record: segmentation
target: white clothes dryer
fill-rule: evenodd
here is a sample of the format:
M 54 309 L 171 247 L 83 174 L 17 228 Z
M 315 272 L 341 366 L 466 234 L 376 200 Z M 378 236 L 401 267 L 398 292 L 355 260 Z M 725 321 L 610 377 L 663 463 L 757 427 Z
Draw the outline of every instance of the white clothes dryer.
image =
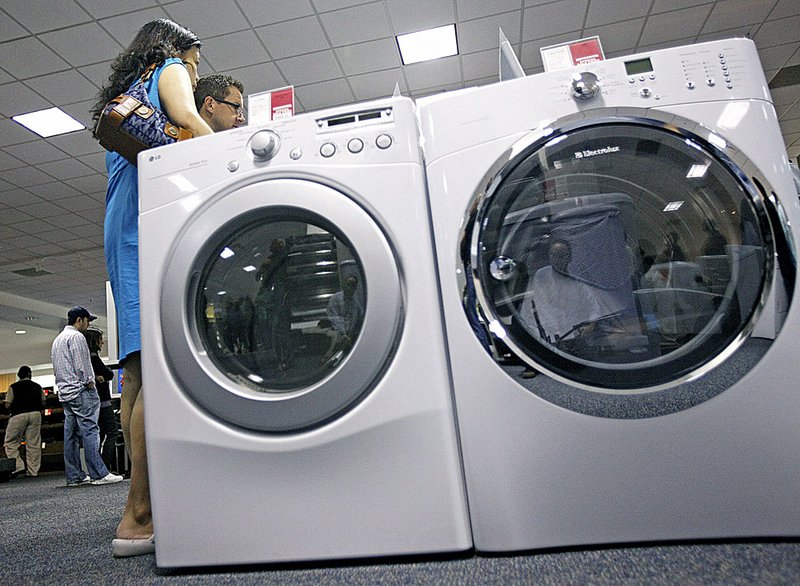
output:
M 397 555 L 470 549 L 471 543 L 436 278 L 429 211 L 413 101 L 398 97 L 297 116 L 258 127 L 237 129 L 146 152 L 139 159 L 141 300 L 143 321 L 143 383 L 147 407 L 146 428 L 158 565 L 173 567 Z
M 486 552 L 600 543 L 796 534 L 800 532 L 800 399 L 795 380 L 800 331 L 800 305 L 795 300 L 795 249 L 800 212 L 788 160 L 754 44 L 742 38 L 667 49 L 418 100 L 454 388 L 475 548 Z M 768 301 L 775 307 L 768 325 L 763 308 Z M 751 336 L 759 326 L 773 335 Z

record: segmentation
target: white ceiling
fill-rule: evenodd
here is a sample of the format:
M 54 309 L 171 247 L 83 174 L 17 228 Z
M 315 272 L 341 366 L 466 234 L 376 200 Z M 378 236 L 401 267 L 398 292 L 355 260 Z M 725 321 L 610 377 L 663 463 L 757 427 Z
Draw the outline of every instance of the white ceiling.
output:
M 290 85 L 295 85 L 297 113 L 389 95 L 398 83 L 403 94 L 411 97 L 497 81 L 498 26 L 504 30 L 528 75 L 542 71 L 539 47 L 598 34 L 608 57 L 732 36 L 748 36 L 756 42 L 769 80 L 785 66 L 800 65 L 800 0 L 143 0 L 0 0 L 0 373 L 14 371 L 23 363 L 34 365 L 49 363 L 49 346 L 70 306 L 81 303 L 98 315 L 105 316 L 105 271 L 102 247 L 106 179 L 103 153 L 88 130 L 43 140 L 12 121 L 10 116 L 57 105 L 90 127 L 88 108 L 109 71 L 110 60 L 124 47 L 143 23 L 158 17 L 169 17 L 192 29 L 204 41 L 200 74 L 228 72 L 245 83 L 245 94 Z M 402 67 L 394 35 L 456 22 L 460 55 Z M 790 157 L 800 156 L 800 84 L 774 90 L 773 94 Z M 52 273 L 31 277 L 12 272 L 31 268 Z M 21 325 L 29 332 L 23 336 L 13 334 Z

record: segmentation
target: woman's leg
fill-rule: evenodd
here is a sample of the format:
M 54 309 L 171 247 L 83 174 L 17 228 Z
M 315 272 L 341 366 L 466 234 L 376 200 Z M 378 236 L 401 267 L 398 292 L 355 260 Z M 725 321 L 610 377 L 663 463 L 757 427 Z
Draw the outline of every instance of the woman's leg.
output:
M 131 470 L 130 483 L 127 501 L 121 520 L 116 531 L 116 537 L 122 539 L 144 539 L 153 534 L 153 529 L 145 441 L 143 397 L 141 391 L 141 370 L 140 353 L 134 353 L 127 358 L 124 365 L 123 391 L 121 399 L 121 421 L 126 448 L 131 461 Z

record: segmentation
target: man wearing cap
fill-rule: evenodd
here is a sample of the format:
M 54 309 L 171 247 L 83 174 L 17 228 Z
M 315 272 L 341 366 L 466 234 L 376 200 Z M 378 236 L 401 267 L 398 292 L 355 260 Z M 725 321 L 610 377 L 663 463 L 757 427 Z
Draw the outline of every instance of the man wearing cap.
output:
M 124 478 L 109 472 L 100 456 L 98 418 L 100 401 L 94 385 L 95 376 L 92 368 L 89 348 L 83 332 L 87 330 L 90 322 L 96 319 L 87 309 L 79 306 L 71 308 L 67 315 L 68 323 L 54 341 L 51 350 L 51 356 L 59 399 L 64 409 L 64 457 L 67 486 L 77 486 L 88 483 L 99 485 L 119 482 Z M 80 442 L 82 438 L 85 458 L 89 474 L 83 471 L 80 456 Z

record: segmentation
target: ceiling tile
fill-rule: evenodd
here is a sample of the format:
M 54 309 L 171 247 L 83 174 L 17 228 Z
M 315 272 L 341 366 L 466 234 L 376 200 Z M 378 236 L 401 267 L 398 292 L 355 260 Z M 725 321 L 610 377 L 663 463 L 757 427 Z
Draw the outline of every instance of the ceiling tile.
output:
M 164 5 L 164 9 L 169 13 L 173 20 L 188 28 L 204 41 L 211 37 L 243 30 L 250 27 L 234 0 L 185 0 Z M 203 17 L 205 15 L 213 15 L 213 18 Z
M 17 169 L 8 170 L 0 173 L 0 178 L 18 187 L 25 187 L 34 186 L 39 184 L 51 182 L 54 178 L 35 168 L 30 166 Z
M 796 0 L 780 0 L 768 16 L 768 20 L 775 20 L 785 18 L 789 16 L 800 15 L 800 3 Z
M 458 48 L 461 55 L 495 48 L 499 50 L 499 29 L 502 29 L 509 41 L 513 44 L 519 43 L 519 12 L 501 14 L 461 23 L 458 28 Z
M 647 2 L 632 2 L 629 0 L 591 0 L 586 20 L 586 26 L 597 26 L 645 16 L 649 7 Z
M 715 0 L 655 0 L 651 9 L 651 14 L 655 14 L 657 13 L 683 9 L 704 4 L 713 4 Z
M 57 179 L 62 180 L 91 175 L 96 175 L 96 171 L 71 157 L 59 161 L 55 161 L 39 167 L 41 169 L 46 168 L 48 174 Z
M 284 59 L 277 62 L 277 66 L 292 85 L 300 86 L 341 77 L 343 74 L 335 58 L 333 51 L 325 51 Z
M 217 37 L 204 43 L 202 50 L 202 59 L 207 61 L 214 71 L 227 73 L 229 70 L 269 61 L 269 57 L 257 36 L 252 30 L 249 30 Z
M 67 158 L 67 154 L 49 143 L 42 138 L 33 142 L 11 146 L 5 148 L 6 152 L 24 161 L 30 165 L 35 165 L 61 159 Z
M 59 215 L 65 215 L 65 211 L 64 208 L 50 202 L 44 201 L 35 203 L 18 207 L 18 209 L 21 211 L 37 218 L 46 218 Z
M 92 19 L 72 0 L 63 0 L 55 2 L 51 0 L 26 0 L 22 2 L 5 2 L 3 7 L 6 12 L 33 33 L 38 33 L 48 30 L 65 27 L 87 22 Z
M 0 42 L 3 42 L 22 37 L 28 36 L 30 33 L 7 15 L 4 13 L 0 12 Z
M 456 19 L 452 2 L 433 2 L 429 0 L 395 0 L 386 2 L 392 29 L 395 35 L 427 29 L 454 23 Z M 495 0 L 489 5 L 507 1 L 515 2 L 519 7 L 519 0 Z M 465 19 L 459 8 L 459 15 L 460 19 Z
M 795 41 L 800 39 L 800 16 L 795 16 L 776 21 L 770 21 L 761 26 L 753 38 L 758 47 L 766 47 L 784 44 L 787 39 Z
M 711 32 L 728 29 L 748 24 L 754 24 L 764 19 L 775 4 L 775 0 L 721 0 L 716 3 L 708 19 L 703 28 L 703 32 Z
M 97 201 L 87 195 L 80 195 L 59 200 L 58 204 L 66 209 L 76 212 L 95 209 L 99 207 L 99 205 Z
M 97 93 L 97 88 L 87 82 L 86 78 L 73 69 L 63 72 L 42 76 L 27 80 L 25 84 L 57 106 L 76 102 L 84 100 L 88 97 Z
M 89 129 L 93 128 L 94 126 L 89 110 L 94 104 L 94 100 L 64 105 L 60 108 L 71 116 L 81 122 Z
M 496 0 L 489 2 L 482 0 L 456 0 L 456 5 L 459 21 L 464 21 L 500 13 L 514 11 L 518 11 L 517 20 L 521 18 L 520 8 L 523 6 L 519 0 Z
M 374 3 L 357 6 L 353 8 L 348 8 L 320 15 L 324 28 L 334 47 L 363 42 L 393 36 L 383 2 L 374 2 Z
M 107 0 L 75 0 L 92 15 L 94 19 L 100 19 L 135 10 L 152 7 L 156 4 L 156 0 L 126 0 L 123 2 L 110 2 Z
M 0 119 L 0 147 L 4 147 L 10 145 L 37 140 L 39 137 L 11 119 Z M 8 86 L 0 86 L 0 111 L 2 111 L 7 98 L 3 90 Z M 18 108 L 8 108 L 12 111 Z M 14 113 L 23 113 L 21 111 Z
M 711 5 L 704 5 L 680 11 L 668 12 L 648 17 L 640 43 L 642 45 L 651 45 L 689 36 L 696 36 L 700 31 L 711 9 Z
M 465 80 L 472 80 L 484 78 L 491 76 L 498 78 L 499 74 L 499 51 L 496 49 L 465 55 L 461 58 L 464 77 Z
M 278 70 L 274 63 L 270 62 L 238 69 L 234 69 L 226 72 L 244 84 L 245 96 L 249 94 L 272 90 L 289 85 Z
M 794 44 L 779 45 L 774 47 L 763 48 L 758 50 L 759 55 L 762 65 L 765 70 L 779 69 L 787 64 L 789 60 L 795 53 L 798 45 Z
M 572 31 L 580 31 L 583 25 L 583 20 L 574 15 L 584 15 L 588 0 L 564 0 L 554 3 L 525 9 L 523 17 L 523 42 L 547 37 Z M 577 32 L 572 38 L 578 38 Z
M 748 37 L 752 38 L 751 32 L 755 26 L 751 25 L 745 25 L 745 26 L 727 30 L 708 33 L 703 33 L 698 36 L 696 40 L 697 43 L 736 37 Z
M 459 59 L 456 55 L 422 63 L 405 66 L 405 72 L 408 80 L 409 88 L 412 92 L 430 88 L 453 84 L 459 84 L 462 82 Z
M 398 49 L 396 41 L 392 38 L 341 47 L 335 50 L 337 56 L 346 75 L 355 75 L 390 68 L 394 68 L 401 65 Z
M 238 3 L 252 26 L 256 27 L 301 17 L 312 15 L 314 11 L 310 4 L 309 0 L 299 0 L 266 2 L 263 0 L 238 0 Z
M 640 18 L 598 27 L 587 28 L 584 32 L 584 37 L 598 36 L 604 53 L 607 58 L 609 53 L 625 51 L 630 51 L 635 48 L 638 42 L 645 20 L 644 18 Z
M 47 139 L 47 142 L 57 147 L 69 155 L 74 156 L 105 152 L 96 140 L 91 134 L 91 130 L 88 129 L 83 131 L 73 132 L 68 134 L 56 136 Z
M 6 153 L 7 152 L 0 151 L 0 171 L 3 171 L 9 169 L 21 167 L 26 165 L 26 163 Z
M 27 191 L 48 201 L 53 201 L 69 197 L 75 196 L 80 194 L 80 192 L 74 188 L 61 182 L 51 182 L 29 187 L 28 186 Z
M 81 177 L 67 180 L 66 183 L 70 185 L 85 194 L 92 194 L 100 192 L 106 193 L 108 180 L 104 175 L 99 174 L 83 177 Z
M 363 4 L 370 2 L 372 0 L 314 0 L 314 4 L 318 12 L 326 12 L 334 10 L 337 10 Z
M 161 18 L 168 18 L 167 13 L 160 7 L 148 8 L 104 19 L 99 21 L 100 26 L 105 30 L 113 37 L 118 40 L 122 47 L 127 47 L 134 38 L 143 25 L 156 19 Z M 115 57 L 119 50 L 111 55 L 98 56 L 101 57 Z
M 109 55 L 116 55 L 122 49 L 121 45 L 96 23 L 87 24 L 43 34 L 39 38 L 59 55 L 75 67 L 106 60 Z
M 336 79 L 319 83 L 304 87 L 299 87 L 296 91 L 298 97 L 303 104 L 306 111 L 315 111 L 321 109 L 339 105 L 349 104 L 354 102 L 354 97 L 349 87 L 344 79 Z
M 39 222 L 40 226 L 39 234 L 41 239 L 47 242 L 60 245 L 70 240 L 74 239 L 75 235 L 73 232 L 62 229 L 52 227 L 44 222 Z
M 277 59 L 325 50 L 331 48 L 316 16 L 310 16 L 263 27 L 256 30 L 257 35 L 263 42 L 272 58 Z
M 357 100 L 362 101 L 383 97 L 392 96 L 395 87 L 398 83 L 402 94 L 408 94 L 408 88 L 404 78 L 402 69 L 398 68 L 358 75 L 349 76 L 349 79 Z
M 69 68 L 69 64 L 53 51 L 36 38 L 28 37 L 21 39 L 0 44 L 0 62 L 5 70 L 19 79 L 23 79 L 55 72 Z
M 111 66 L 112 60 L 109 60 L 78 68 L 78 71 L 95 87 L 93 96 L 106 82 L 111 72 Z M 85 85 L 83 100 L 91 93 L 89 87 Z
M 77 156 L 76 158 L 96 172 L 101 173 L 105 173 L 106 169 L 105 164 L 105 151 L 93 154 Z
M 8 117 L 52 107 L 52 104 L 21 83 L 17 82 L 0 86 L 0 113 Z M 34 137 L 39 137 L 30 131 L 25 130 Z

